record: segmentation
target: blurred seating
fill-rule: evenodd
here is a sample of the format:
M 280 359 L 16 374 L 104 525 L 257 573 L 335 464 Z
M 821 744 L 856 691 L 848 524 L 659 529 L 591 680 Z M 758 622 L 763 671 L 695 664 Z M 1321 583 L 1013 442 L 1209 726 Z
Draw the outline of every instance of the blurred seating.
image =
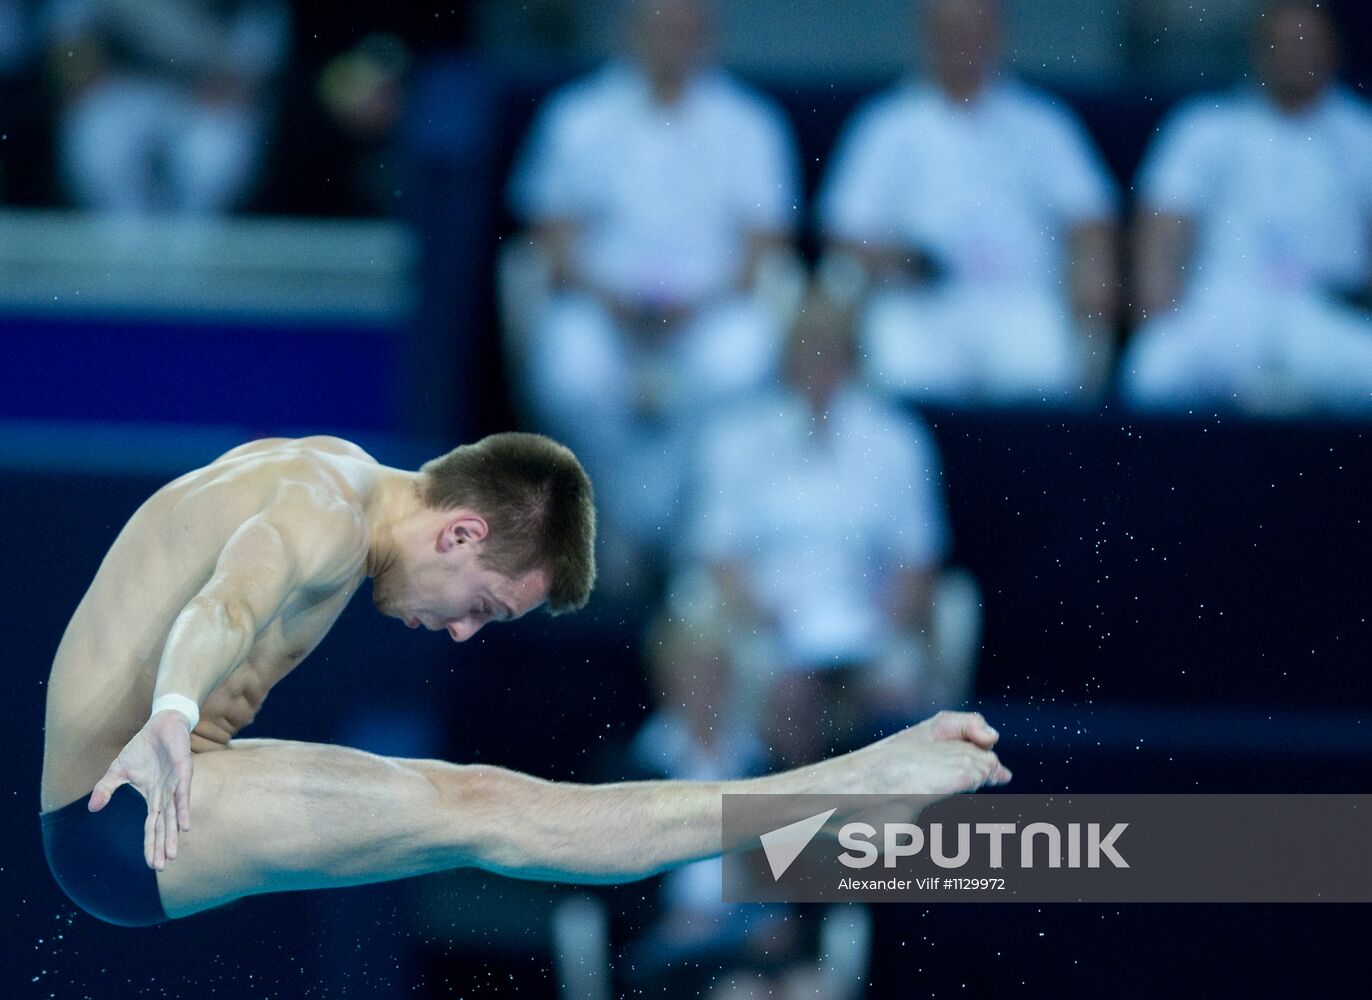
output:
M 1281 2 L 1267 6 L 1256 23 L 1253 44 L 1254 81 L 1228 93 L 1197 97 L 1174 112 L 1159 131 L 1139 177 L 1135 292 L 1144 319 L 1122 364 L 1123 395 L 1136 407 L 1184 412 L 1197 407 L 1275 414 L 1372 412 L 1372 106 L 1334 82 L 1339 42 L 1326 9 L 1315 3 Z
M 0 418 L 229 425 L 261 432 L 269 427 L 385 431 L 401 429 L 399 401 L 407 390 L 397 379 L 404 326 L 415 306 L 414 262 L 419 250 L 413 233 L 396 222 L 257 218 L 182 219 L 109 217 L 70 211 L 13 210 L 0 212 L 0 328 L 4 331 L 5 363 L 0 369 Z
M 51 67 L 65 99 L 59 130 L 59 162 L 70 197 L 81 207 L 127 214 L 174 213 L 209 214 L 238 208 L 254 182 L 262 159 L 266 125 L 273 100 L 272 82 L 286 62 L 290 37 L 288 5 L 278 0 L 50 0 Z
M 927 80 L 906 82 L 865 104 L 845 131 L 820 195 L 819 224 L 831 250 L 823 272 L 832 294 L 872 296 L 863 322 L 864 367 L 871 382 L 903 397 L 954 404 L 1062 401 L 1100 390 L 1109 367 L 1117 298 L 1115 239 L 1116 194 L 1084 128 L 1061 105 L 1002 70 L 1001 14 L 996 0 L 923 0 L 918 20 Z
M 419 250 L 414 233 L 400 223 L 369 220 L 339 221 L 297 218 L 147 219 L 110 218 L 77 211 L 0 211 L 0 313 L 21 311 L 101 317 L 130 312 L 145 315 L 186 313 L 324 315 L 393 322 L 414 307 L 413 267 Z
M 607 581 L 641 579 L 641 553 L 661 554 L 670 540 L 688 442 L 703 412 L 766 381 L 776 367 L 781 323 L 757 280 L 777 253 L 785 255 L 797 217 L 797 169 L 790 135 L 780 111 L 712 63 L 710 6 L 701 0 L 634 1 L 627 8 L 631 53 L 553 95 L 537 118 L 509 188 L 513 210 L 531 231 L 518 239 L 536 251 L 535 263 L 521 268 L 519 250 L 507 259 L 505 300 L 515 341 L 513 375 L 533 421 L 577 450 L 596 484 L 603 529 L 602 561 Z

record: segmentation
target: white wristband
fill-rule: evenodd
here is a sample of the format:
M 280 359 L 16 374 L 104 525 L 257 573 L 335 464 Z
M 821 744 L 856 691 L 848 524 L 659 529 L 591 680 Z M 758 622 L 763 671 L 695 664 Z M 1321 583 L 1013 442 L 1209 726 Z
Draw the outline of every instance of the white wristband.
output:
M 183 713 L 189 720 L 188 730 L 194 730 L 199 720 L 199 707 L 195 701 L 185 696 L 178 694 L 167 694 L 159 697 L 153 702 L 151 714 L 155 715 L 161 711 L 172 709 Z

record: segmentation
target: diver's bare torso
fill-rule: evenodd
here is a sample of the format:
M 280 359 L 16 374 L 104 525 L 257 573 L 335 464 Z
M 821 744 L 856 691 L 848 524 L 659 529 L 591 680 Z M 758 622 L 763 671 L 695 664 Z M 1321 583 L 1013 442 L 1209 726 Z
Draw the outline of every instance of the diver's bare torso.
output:
M 245 522 L 278 498 L 283 483 L 301 484 L 302 503 L 315 496 L 354 506 L 360 515 L 380 466 L 359 448 L 338 438 L 264 439 L 240 447 L 163 487 L 139 508 L 122 530 L 70 621 L 56 655 L 48 685 L 40 810 L 50 812 L 88 794 L 124 745 L 147 722 L 164 642 L 175 619 L 210 577 L 226 541 Z M 247 657 L 208 695 L 191 738 L 192 752 L 219 750 L 256 715 L 271 688 L 292 670 L 322 639 L 364 579 L 367 545 L 358 546 L 355 571 L 340 585 L 303 593 L 259 632 Z

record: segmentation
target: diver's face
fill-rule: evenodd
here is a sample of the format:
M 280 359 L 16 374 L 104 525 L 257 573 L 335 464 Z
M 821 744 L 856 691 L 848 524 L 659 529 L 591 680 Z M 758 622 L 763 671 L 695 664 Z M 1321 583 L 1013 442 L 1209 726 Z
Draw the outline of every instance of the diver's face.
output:
M 472 638 L 488 621 L 513 621 L 544 603 L 548 598 L 550 580 L 547 572 L 540 568 L 513 579 L 484 564 L 480 559 L 486 533 L 484 520 L 459 512 L 399 547 L 393 563 L 373 580 L 373 602 L 382 613 L 403 620 L 410 627 L 446 631 L 455 642 Z

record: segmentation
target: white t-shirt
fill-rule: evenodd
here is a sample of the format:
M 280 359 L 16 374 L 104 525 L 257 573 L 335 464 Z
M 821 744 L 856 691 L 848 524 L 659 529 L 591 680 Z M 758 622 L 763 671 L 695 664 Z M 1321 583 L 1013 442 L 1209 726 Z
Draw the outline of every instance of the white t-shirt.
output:
M 874 98 L 859 110 L 845 130 L 819 199 L 820 223 L 827 237 L 884 245 L 916 246 L 934 255 L 950 279 L 977 284 L 1046 286 L 1058 280 L 1065 260 L 1065 229 L 1078 223 L 1112 218 L 1116 210 L 1116 189 L 1083 127 L 1055 101 L 1021 84 L 1006 79 L 988 85 L 973 103 L 955 104 L 933 85 L 910 81 Z
M 901 568 L 934 568 L 945 558 L 950 542 L 941 489 L 939 458 L 931 435 L 919 421 L 867 392 L 850 386 L 836 394 L 825 421 L 828 432 L 822 439 L 814 435 L 806 402 L 790 392 L 774 392 L 720 416 L 706 429 L 695 473 L 698 492 L 688 545 L 692 556 L 703 561 L 740 560 L 756 599 L 780 616 L 784 643 L 796 660 L 870 656 L 883 628 L 881 602 L 888 598 L 892 571 Z
M 1372 113 L 1368 105 L 1340 88 L 1333 88 L 1312 107 L 1299 115 L 1283 114 L 1260 94 L 1248 91 L 1197 98 L 1185 103 L 1162 124 L 1140 171 L 1138 186 L 1144 208 L 1191 218 L 1197 226 L 1196 249 L 1189 271 L 1200 287 L 1245 284 L 1276 289 L 1306 289 L 1321 286 L 1363 287 L 1372 271 L 1368 257 L 1372 222 Z
M 793 230 L 798 210 L 798 163 L 788 125 L 778 109 L 721 72 L 702 72 L 690 81 L 675 106 L 655 104 L 645 77 L 629 64 L 614 63 L 553 95 L 539 115 L 517 163 L 509 194 L 514 211 L 527 222 L 570 221 L 584 223 L 579 258 L 594 280 L 624 295 L 677 303 L 716 293 L 737 280 L 747 259 L 748 237 L 755 233 Z

